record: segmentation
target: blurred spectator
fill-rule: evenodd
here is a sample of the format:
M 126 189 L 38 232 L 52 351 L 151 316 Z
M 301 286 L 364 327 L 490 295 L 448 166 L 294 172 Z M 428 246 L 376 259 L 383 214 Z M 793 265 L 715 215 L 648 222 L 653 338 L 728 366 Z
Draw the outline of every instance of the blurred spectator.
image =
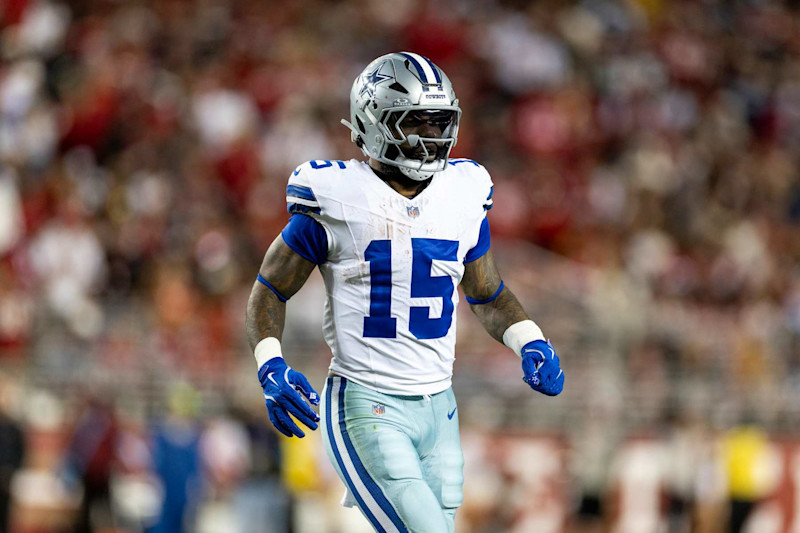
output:
M 154 533 L 167 533 L 189 531 L 193 530 L 197 512 L 204 489 L 200 450 L 200 431 L 195 421 L 199 409 L 197 392 L 187 384 L 177 384 L 172 389 L 170 396 L 170 416 L 154 428 L 153 447 L 153 468 L 163 487 L 163 503 L 158 521 L 146 531 Z
M 233 500 L 240 533 L 282 533 L 290 530 L 290 498 L 281 480 L 280 466 L 281 460 L 278 436 L 274 429 L 263 419 L 260 403 L 250 412 L 243 412 L 238 416 L 245 425 L 250 445 L 252 464 L 246 477 L 237 489 Z
M 16 181 L 16 174 L 12 167 L 6 167 L 0 164 L 0 258 L 9 253 L 19 241 L 24 234 L 24 222 L 21 199 Z
M 114 526 L 114 521 L 110 495 L 110 484 L 112 472 L 115 463 L 119 434 L 119 428 L 113 408 L 107 400 L 97 395 L 91 395 L 86 400 L 86 404 L 72 433 L 66 459 L 65 472 L 69 478 L 80 483 L 74 489 L 84 491 L 74 530 L 81 533 L 89 533 Z
M 27 353 L 27 347 L 32 331 L 34 311 L 34 304 L 33 297 L 16 274 L 12 266 L 7 262 L 0 261 L 0 357 L 8 357 L 15 355 L 22 359 Z
M 742 533 L 755 507 L 764 500 L 776 482 L 774 478 L 775 470 L 769 442 L 765 433 L 758 427 L 751 425 L 744 425 L 732 429 L 724 438 L 722 455 L 727 476 L 729 505 L 729 517 L 728 532 L 733 533 Z
M 5 402 L 0 399 L 0 532 L 5 533 L 11 531 L 10 525 L 11 481 L 16 471 L 22 466 L 25 452 L 25 440 L 23 430 L 17 421 L 12 418 L 6 410 Z M 0 381 L 0 387 L 2 387 L 2 381 Z
M 241 518 L 237 513 L 233 497 L 237 488 L 242 482 L 250 465 L 250 442 L 244 426 L 237 420 L 228 416 L 214 418 L 208 422 L 200 438 L 199 447 L 206 483 L 203 500 L 198 511 L 196 531 L 209 533 L 227 529 L 237 531 L 242 529 Z
M 679 533 L 697 531 L 696 517 L 698 502 L 698 490 L 704 457 L 708 455 L 712 440 L 711 435 L 699 420 L 691 420 L 688 416 L 669 411 L 665 420 L 666 436 L 666 461 L 669 466 L 665 472 L 665 486 L 668 527 L 670 532 Z
M 49 309 L 68 324 L 69 328 L 77 337 L 94 338 L 99 334 L 102 327 L 102 315 L 93 296 L 101 288 L 105 273 L 105 261 L 104 252 L 94 230 L 87 221 L 77 198 L 68 197 L 61 206 L 61 215 L 41 229 L 31 242 L 30 249 L 31 264 L 42 289 L 42 295 Z
M 577 531 L 588 533 L 604 531 L 611 517 L 608 497 L 611 480 L 611 465 L 621 440 L 620 436 L 612 433 L 613 429 L 604 419 L 603 412 L 597 412 L 595 416 L 588 418 L 586 426 L 575 431 L 571 445 L 570 464 L 577 496 L 576 522 L 573 527 Z
M 250 469 L 251 455 L 250 441 L 244 426 L 234 418 L 225 417 L 214 419 L 208 422 L 200 440 L 200 451 L 209 483 L 214 485 L 214 490 L 223 494 L 230 493 L 240 482 L 242 477 Z
M 123 420 L 118 446 L 118 461 L 112 481 L 112 497 L 117 527 L 124 530 L 141 531 L 154 524 L 160 514 L 163 498 L 163 490 L 153 471 L 153 459 L 147 436 L 147 429 L 137 417 L 129 417 Z

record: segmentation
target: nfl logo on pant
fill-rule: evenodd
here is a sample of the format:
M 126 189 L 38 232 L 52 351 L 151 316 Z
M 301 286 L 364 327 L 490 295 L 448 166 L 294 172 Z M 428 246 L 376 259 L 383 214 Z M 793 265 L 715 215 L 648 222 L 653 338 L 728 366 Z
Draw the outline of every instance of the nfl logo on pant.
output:
M 377 403 L 378 404 L 373 404 L 373 412 L 375 415 L 380 416 L 384 415 L 385 411 L 385 407 L 383 404 Z

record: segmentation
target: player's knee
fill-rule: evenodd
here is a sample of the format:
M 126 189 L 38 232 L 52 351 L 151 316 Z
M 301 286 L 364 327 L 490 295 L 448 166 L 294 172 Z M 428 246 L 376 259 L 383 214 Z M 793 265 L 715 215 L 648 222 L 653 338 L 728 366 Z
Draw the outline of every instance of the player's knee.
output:
M 417 533 L 446 533 L 452 530 L 449 525 L 451 521 L 446 509 L 442 509 L 441 505 L 429 486 L 422 480 L 395 482 L 392 487 L 392 501 L 410 531 Z

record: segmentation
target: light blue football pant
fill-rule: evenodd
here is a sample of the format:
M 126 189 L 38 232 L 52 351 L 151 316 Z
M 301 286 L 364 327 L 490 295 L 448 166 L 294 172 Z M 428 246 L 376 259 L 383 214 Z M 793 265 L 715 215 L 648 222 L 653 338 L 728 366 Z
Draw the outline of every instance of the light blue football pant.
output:
M 463 464 L 455 399 L 451 389 L 431 396 L 399 396 L 383 394 L 338 376 L 328 378 L 323 396 L 321 412 L 323 436 L 327 453 L 348 491 L 347 498 L 355 503 L 377 532 L 453 533 L 456 509 L 462 504 Z

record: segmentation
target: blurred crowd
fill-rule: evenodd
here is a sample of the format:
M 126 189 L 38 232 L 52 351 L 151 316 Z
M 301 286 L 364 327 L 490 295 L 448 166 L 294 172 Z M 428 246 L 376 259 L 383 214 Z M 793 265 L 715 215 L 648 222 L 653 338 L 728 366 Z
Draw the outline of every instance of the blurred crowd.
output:
M 566 394 L 543 408 L 539 399 L 506 384 L 519 381 L 517 361 L 475 327 L 460 328 L 456 386 L 466 427 L 557 430 L 589 457 L 600 457 L 614 442 L 608 435 L 660 431 L 706 418 L 716 431 L 744 421 L 779 430 L 794 430 L 800 415 L 800 130 L 800 4 L 795 1 L 676 0 L 486 1 L 423 0 L 248 2 L 228 0 L 5 0 L 0 6 L 0 365 L 36 402 L 18 401 L 12 410 L 23 425 L 50 428 L 79 417 L 78 391 L 98 385 L 113 392 L 114 408 L 148 423 L 167 415 L 174 381 L 189 383 L 202 395 L 199 420 L 261 403 L 243 332 L 244 306 L 262 255 L 287 220 L 283 191 L 290 171 L 305 160 L 362 157 L 338 119 L 348 116 L 349 85 L 368 61 L 392 50 L 412 50 L 438 63 L 452 79 L 464 113 L 454 156 L 473 158 L 487 167 L 496 185 L 492 240 L 506 279 L 559 349 L 568 377 Z M 321 386 L 329 355 L 320 337 L 322 288 L 317 276 L 290 304 L 285 344 L 289 356 Z M 587 438 L 600 420 L 605 436 Z M 462 305 L 461 326 L 474 323 Z

